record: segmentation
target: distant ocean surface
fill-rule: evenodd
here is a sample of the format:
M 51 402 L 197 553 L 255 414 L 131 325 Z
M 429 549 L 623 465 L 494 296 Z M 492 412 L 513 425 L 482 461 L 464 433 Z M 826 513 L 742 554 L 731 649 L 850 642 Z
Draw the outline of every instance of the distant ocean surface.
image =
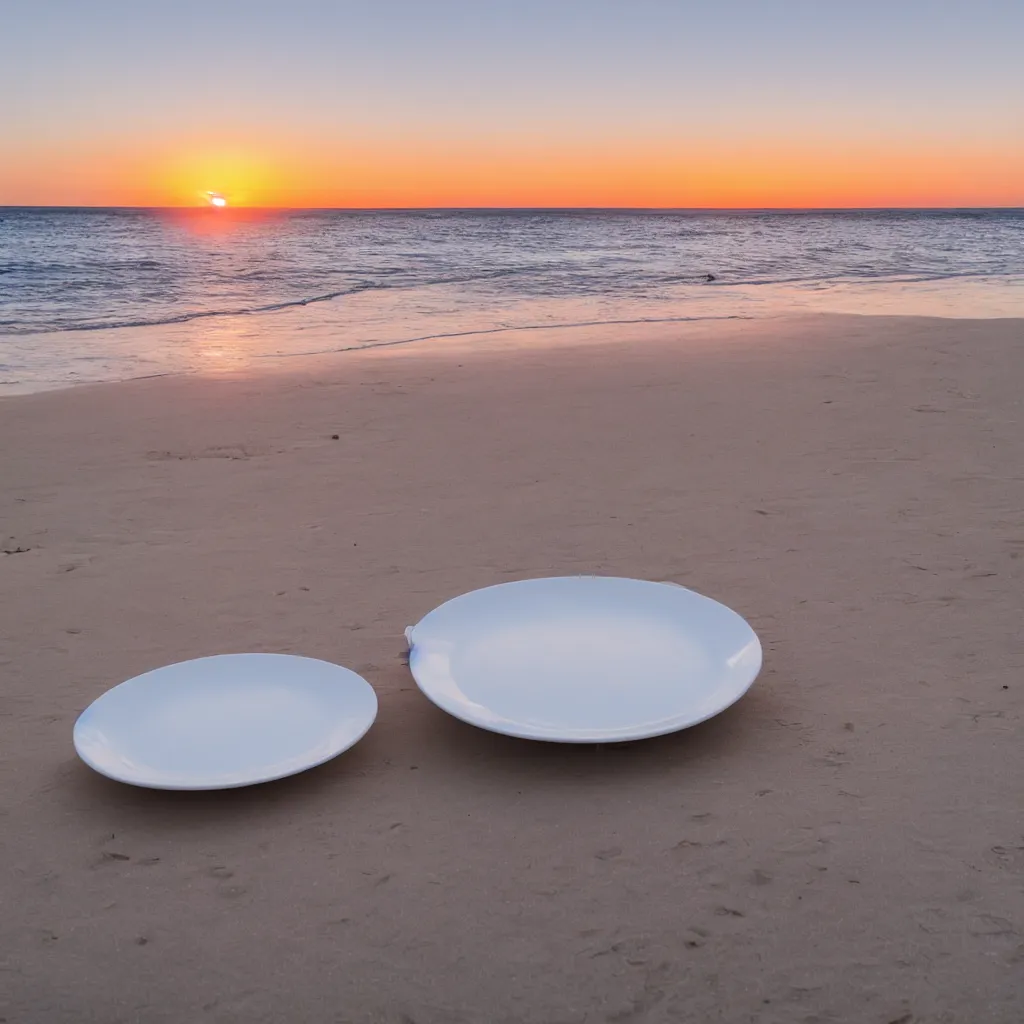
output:
M 0 395 L 92 381 L 117 380 L 166 373 L 242 369 L 278 358 L 479 333 L 479 344 L 508 329 L 607 323 L 766 316 L 813 311 L 980 317 L 1024 316 L 1024 210 L 801 212 L 453 211 L 299 211 L 262 214 L 254 211 L 0 208 Z

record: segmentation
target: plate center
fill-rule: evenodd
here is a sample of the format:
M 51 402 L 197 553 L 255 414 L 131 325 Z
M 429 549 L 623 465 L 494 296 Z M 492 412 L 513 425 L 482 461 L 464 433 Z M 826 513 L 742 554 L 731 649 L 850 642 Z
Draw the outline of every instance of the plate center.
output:
M 506 719 L 555 729 L 606 730 L 648 726 L 671 718 L 706 697 L 717 681 L 705 645 L 672 622 L 590 610 L 586 612 L 523 618 L 507 627 L 494 627 L 459 650 L 452 665 L 452 675 L 464 696 Z

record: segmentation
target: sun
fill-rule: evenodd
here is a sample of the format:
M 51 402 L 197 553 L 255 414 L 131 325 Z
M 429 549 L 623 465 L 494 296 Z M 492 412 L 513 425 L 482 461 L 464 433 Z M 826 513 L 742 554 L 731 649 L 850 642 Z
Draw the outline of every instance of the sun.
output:
M 221 194 L 213 192 L 206 192 L 207 198 L 211 206 L 218 208 L 225 208 L 228 204 L 226 198 Z

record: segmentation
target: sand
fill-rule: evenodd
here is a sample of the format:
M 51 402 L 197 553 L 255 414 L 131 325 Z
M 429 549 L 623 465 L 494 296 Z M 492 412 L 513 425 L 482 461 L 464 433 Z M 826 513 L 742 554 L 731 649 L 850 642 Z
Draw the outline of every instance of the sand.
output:
M 9 1024 L 337 1022 L 532 1024 L 667 1022 L 1018 1024 L 1024 1017 L 1024 773 L 1021 599 L 1024 570 L 1024 322 L 811 316 L 804 319 L 572 331 L 354 353 L 250 377 L 156 379 L 11 398 L 0 404 L 0 639 L 0 1017 Z M 714 721 L 668 738 L 601 748 L 533 744 L 491 735 L 450 719 L 421 697 L 403 664 L 403 629 L 443 600 L 475 587 L 533 575 L 606 573 L 680 582 L 732 605 L 761 633 L 766 668 L 748 696 Z M 295 652 L 349 664 L 377 688 L 381 714 L 364 742 L 324 767 L 276 784 L 212 794 L 158 793 L 110 783 L 77 761 L 70 740 L 76 714 L 113 683 L 170 661 L 240 650 Z

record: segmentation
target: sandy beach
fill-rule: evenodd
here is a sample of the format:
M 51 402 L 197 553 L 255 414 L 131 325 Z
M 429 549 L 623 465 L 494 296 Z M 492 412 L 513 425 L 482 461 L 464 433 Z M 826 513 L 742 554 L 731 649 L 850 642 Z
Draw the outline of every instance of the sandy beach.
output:
M 164 377 L 0 400 L 0 879 L 0 1020 L 10 1024 L 302 1024 L 581 1024 L 678 1021 L 699 1024 L 1018 1024 L 1024 1017 L 1024 855 L 1021 604 L 1024 581 L 1024 321 L 821 316 L 797 319 L 592 328 L 354 352 L 257 376 Z M 536 744 L 494 736 L 449 719 L 420 695 L 404 664 L 403 630 L 443 600 L 479 586 L 535 575 L 593 573 L 676 581 L 727 603 L 761 635 L 766 667 L 748 697 L 715 720 L 666 739 L 601 748 Z M 369 679 L 381 700 L 378 722 L 359 746 L 319 769 L 262 787 L 208 794 L 147 792 L 107 781 L 76 760 L 70 734 L 77 714 L 114 683 L 163 664 L 231 650 L 300 653 L 346 664 Z

